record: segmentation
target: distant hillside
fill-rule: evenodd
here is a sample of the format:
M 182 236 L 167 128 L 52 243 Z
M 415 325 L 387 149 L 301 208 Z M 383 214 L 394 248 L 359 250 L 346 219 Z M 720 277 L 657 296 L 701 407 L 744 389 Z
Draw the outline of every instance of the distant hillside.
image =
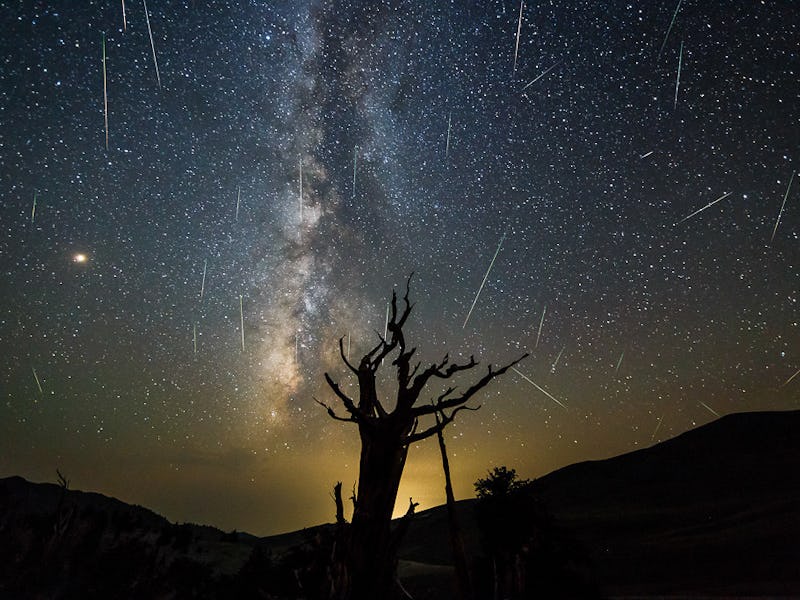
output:
M 148 509 L 127 504 L 100 494 L 66 490 L 55 484 L 33 484 L 19 477 L 0 479 L 0 598 L 218 598 L 223 589 L 236 590 L 235 579 L 252 554 L 252 537 L 233 533 L 226 534 L 214 528 L 190 524 L 173 524 Z
M 800 411 L 732 414 L 654 446 L 606 460 L 585 462 L 566 467 L 534 481 L 527 491 L 532 506 L 543 505 L 565 538 L 580 547 L 589 566 L 589 574 L 606 595 L 723 595 L 800 596 Z M 403 557 L 423 562 L 450 563 L 445 510 L 441 506 L 421 513 L 406 539 Z M 474 516 L 474 500 L 459 502 L 470 553 L 481 552 Z
M 603 461 L 575 464 L 537 480 L 530 491 L 543 500 L 554 514 L 588 549 L 604 589 L 618 593 L 696 593 L 776 596 L 800 594 L 800 416 L 800 411 L 732 414 L 647 449 Z
M 655 446 L 606 460 L 580 463 L 554 472 L 533 482 L 525 491 L 513 522 L 539 519 L 558 552 L 568 547 L 567 557 L 604 597 L 718 596 L 800 597 L 800 411 L 733 414 Z M 18 477 L 0 479 L 0 598 L 198 598 L 297 597 L 297 582 L 320 566 L 320 542 L 329 530 L 327 525 L 261 540 L 243 533 L 225 533 L 211 527 L 173 524 L 149 510 L 97 494 L 62 489 L 59 485 L 30 483 Z M 444 506 L 418 513 L 401 548 L 401 578 L 416 600 L 452 598 L 450 545 Z M 458 502 L 468 553 L 479 565 L 483 547 L 473 499 Z

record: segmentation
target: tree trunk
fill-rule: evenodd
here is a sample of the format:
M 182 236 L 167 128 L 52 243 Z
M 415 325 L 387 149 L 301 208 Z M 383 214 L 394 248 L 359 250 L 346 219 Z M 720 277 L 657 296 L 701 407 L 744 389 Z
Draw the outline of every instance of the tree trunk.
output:
M 351 525 L 351 540 L 350 571 L 352 586 L 350 600 L 369 600 L 392 597 L 396 568 L 396 557 L 394 553 L 397 545 L 392 537 L 391 520 L 408 449 L 400 443 L 396 432 L 381 422 L 381 426 L 360 426 L 362 444 L 357 501 Z
M 455 499 L 452 487 L 450 470 L 443 433 L 440 429 L 437 433 L 445 479 L 445 487 L 448 518 L 457 584 L 458 597 L 462 600 L 471 600 L 472 594 L 468 564 L 462 536 L 456 513 Z
M 344 516 L 344 509 L 341 491 L 342 486 L 342 482 L 337 482 L 334 487 L 334 499 L 336 510 L 336 522 L 339 527 L 347 523 Z

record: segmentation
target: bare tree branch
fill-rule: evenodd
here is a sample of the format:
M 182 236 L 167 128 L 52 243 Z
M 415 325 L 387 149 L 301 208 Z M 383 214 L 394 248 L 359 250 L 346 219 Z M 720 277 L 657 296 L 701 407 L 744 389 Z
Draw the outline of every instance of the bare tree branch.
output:
M 398 339 L 394 330 L 395 326 L 394 322 L 396 318 L 396 295 L 393 290 L 392 301 L 392 315 L 387 325 L 388 332 L 392 334 L 389 341 L 387 341 L 381 336 L 379 332 L 376 332 L 381 342 L 378 346 L 382 348 L 372 361 L 373 371 L 377 369 L 385 358 L 389 354 L 398 346 Z
M 465 404 L 476 393 L 484 387 L 495 378 L 499 376 L 528 356 L 527 352 L 517 359 L 495 371 L 493 370 L 492 365 L 488 365 L 488 373 L 477 382 L 471 386 L 461 395 L 454 398 L 440 397 L 436 403 L 429 405 L 416 406 L 412 408 L 412 413 L 416 416 L 428 415 Z
M 350 422 L 358 422 L 358 420 L 355 416 L 345 417 L 338 416 L 332 408 L 328 405 L 323 402 L 312 396 L 313 399 L 316 403 L 325 408 L 330 417 L 334 419 L 339 421 Z
M 379 418 L 384 419 L 390 415 L 386 411 L 378 398 L 377 391 L 373 397 L 371 402 L 372 406 L 375 410 L 375 413 Z
M 388 352 L 385 350 L 388 344 L 381 334 L 376 330 L 375 332 L 379 339 L 379 342 L 361 359 L 360 368 L 368 368 L 373 371 L 374 371 Z
M 454 409 L 449 416 L 442 411 L 435 412 L 437 419 L 436 424 L 418 433 L 407 436 L 405 443 L 409 445 L 430 437 L 444 430 L 445 427 L 454 420 L 456 414 L 462 410 L 478 411 L 481 406 L 471 407 L 465 405 L 461 405 Z M 438 416 L 440 413 L 441 417 Z
M 419 362 L 414 368 L 414 372 L 410 372 L 410 362 L 417 348 L 412 348 L 406 352 L 405 347 L 405 342 L 401 331 L 399 335 L 400 339 L 400 351 L 397 357 L 392 363 L 397 369 L 398 392 L 400 393 L 408 388 L 408 384 L 419 366 Z
M 328 373 L 324 373 L 324 377 L 329 385 L 334 392 L 340 399 L 349 413 L 353 416 L 354 420 L 360 420 L 363 416 L 352 399 L 342 392 L 338 384 L 332 379 Z
M 436 401 L 437 404 L 440 403 L 453 393 L 456 389 L 456 388 L 452 386 L 447 388 L 443 393 L 439 395 Z
M 449 379 L 459 372 L 468 370 L 479 364 L 475 361 L 474 356 L 471 356 L 469 362 L 463 364 L 449 363 L 449 355 L 446 354 L 442 360 L 437 364 L 432 364 L 421 373 L 414 378 L 413 385 L 409 390 L 410 396 L 416 399 L 432 376 L 442 379 Z
M 340 355 L 342 359 L 345 364 L 355 375 L 358 371 L 349 361 L 345 354 L 343 345 L 344 335 L 339 340 Z
M 397 323 L 398 328 L 402 329 L 406 321 L 412 310 L 414 305 L 409 301 L 410 285 L 411 281 L 414 275 L 412 271 L 407 280 L 406 285 L 406 290 L 403 298 L 405 306 L 403 314 L 400 319 Z
M 421 365 L 421 362 L 417 362 L 412 370 L 409 375 L 409 379 L 413 377 L 414 377 L 418 370 Z M 413 350 L 416 351 L 416 349 Z
M 396 348 L 400 347 L 400 356 L 392 364 L 397 364 L 403 360 L 408 361 L 411 355 L 405 358 L 405 341 L 402 329 L 412 310 L 413 306 L 409 299 L 410 283 L 413 276 L 413 271 L 406 282 L 406 290 L 403 299 L 404 305 L 401 314 L 398 319 L 397 293 L 393 289 L 390 305 L 390 317 L 387 322 L 387 330 L 391 335 L 387 341 L 379 334 L 380 343 L 364 358 L 370 357 L 370 365 L 374 372 L 385 358 Z
M 58 483 L 60 487 L 64 490 L 70 489 L 69 488 L 70 481 L 62 474 L 57 467 L 56 471 L 58 479 Z
M 450 378 L 456 373 L 460 371 L 468 370 L 479 364 L 475 361 L 474 356 L 471 355 L 468 363 L 463 364 L 459 365 L 454 363 L 449 365 L 445 372 L 439 371 L 435 372 L 433 375 L 439 378 L 446 379 Z

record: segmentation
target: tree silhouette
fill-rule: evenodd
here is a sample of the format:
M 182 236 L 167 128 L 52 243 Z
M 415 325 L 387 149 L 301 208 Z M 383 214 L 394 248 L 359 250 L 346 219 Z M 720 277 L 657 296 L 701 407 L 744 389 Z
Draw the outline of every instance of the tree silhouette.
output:
M 478 479 L 474 485 L 478 499 L 476 507 L 478 523 L 484 548 L 491 564 L 491 597 L 496 600 L 503 598 L 528 598 L 527 560 L 532 540 L 536 534 L 539 522 L 538 507 L 523 493 L 529 480 L 519 480 L 515 470 L 500 466 L 493 469 L 486 478 Z M 488 589 L 483 592 L 488 596 Z
M 350 362 L 344 351 L 344 338 L 339 339 L 340 359 L 357 378 L 359 391 L 357 400 L 347 395 L 329 373 L 325 373 L 326 381 L 346 411 L 340 415 L 331 406 L 317 400 L 334 420 L 356 423 L 361 441 L 358 489 L 354 499 L 354 510 L 345 545 L 345 567 L 348 572 L 348 590 L 339 590 L 335 596 L 352 600 L 368 600 L 391 597 L 396 578 L 396 551 L 405 528 L 401 524 L 392 531 L 391 521 L 399 486 L 410 445 L 435 435 L 451 423 L 460 411 L 478 409 L 466 405 L 475 394 L 526 356 L 527 354 L 496 370 L 490 365 L 482 377 L 457 395 L 455 386 L 448 384 L 448 388 L 429 403 L 418 404 L 420 396 L 433 379 L 449 381 L 459 373 L 473 369 L 478 364 L 472 356 L 466 363 L 451 363 L 448 355 L 424 368 L 420 362 L 411 365 L 416 349 L 407 345 L 403 330 L 413 308 L 409 298 L 411 276 L 408 277 L 400 311 L 396 291 L 392 293 L 386 340 L 378 334 L 379 342 L 362 357 L 357 366 Z M 390 356 L 394 356 L 390 364 L 396 370 L 396 396 L 393 409 L 377 397 L 376 374 L 378 369 Z M 422 419 L 436 419 L 420 429 Z M 414 503 L 410 502 L 408 515 L 414 511 Z
M 476 517 L 486 558 L 477 564 L 479 572 L 476 581 L 479 597 L 498 599 L 520 600 L 530 598 L 567 599 L 596 598 L 601 596 L 586 575 L 586 559 L 581 548 L 550 514 L 530 480 L 518 478 L 515 470 L 502 466 L 493 468 L 486 478 L 478 479 L 474 484 L 478 500 L 476 504 Z
M 504 497 L 528 485 L 530 480 L 522 480 L 518 479 L 515 469 L 509 469 L 503 466 L 493 468 L 486 478 L 477 480 L 474 485 L 476 492 L 476 496 L 480 499 L 492 497 L 493 498 Z
M 455 497 L 453 491 L 448 457 L 444 437 L 441 429 L 437 434 L 445 480 L 445 491 L 448 520 L 456 579 L 457 600 L 470 600 L 473 596 L 468 561 L 462 533 L 457 513 Z M 436 417 L 438 422 L 438 413 Z

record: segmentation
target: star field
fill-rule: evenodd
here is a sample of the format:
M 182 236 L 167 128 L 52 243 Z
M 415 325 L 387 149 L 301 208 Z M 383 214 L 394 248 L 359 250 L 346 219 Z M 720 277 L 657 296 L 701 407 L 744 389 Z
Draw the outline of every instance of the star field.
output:
M 800 390 L 800 192 L 798 153 L 800 146 L 800 16 L 792 2 L 652 3 L 540 2 L 508 2 L 150 2 L 151 42 L 143 3 L 80 2 L 1 2 L 0 127 L 0 243 L 3 281 L 0 315 L 0 474 L 52 481 L 58 466 L 76 485 L 150 507 L 170 518 L 268 534 L 332 520 L 331 485 L 356 479 L 357 430 L 329 419 L 313 398 L 335 403 L 322 377 L 327 370 L 352 390 L 336 348 L 340 336 L 356 358 L 383 332 L 387 298 L 414 271 L 410 297 L 416 303 L 406 337 L 426 361 L 475 355 L 482 365 L 504 363 L 528 351 L 531 356 L 481 394 L 481 411 L 462 413 L 447 431 L 457 496 L 472 496 L 472 482 L 502 463 L 531 478 L 578 460 L 601 458 L 654 443 L 732 411 L 797 408 Z M 424 443 L 412 450 L 401 494 L 430 508 L 444 499 L 437 447 Z M 383 389 L 392 390 L 388 360 Z

